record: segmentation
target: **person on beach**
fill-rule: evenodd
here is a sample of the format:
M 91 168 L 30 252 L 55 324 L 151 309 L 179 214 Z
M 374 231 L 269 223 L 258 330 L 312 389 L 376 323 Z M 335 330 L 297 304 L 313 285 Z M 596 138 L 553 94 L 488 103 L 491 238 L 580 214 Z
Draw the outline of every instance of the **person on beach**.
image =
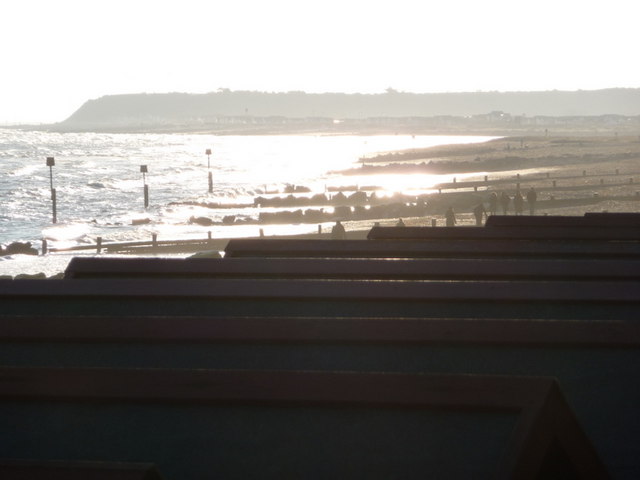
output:
M 502 207 L 503 213 L 505 215 L 507 214 L 510 201 L 510 197 L 504 192 L 503 191 L 500 197 L 500 203 Z
M 537 200 L 537 194 L 533 187 L 531 187 L 527 194 L 527 200 L 529 207 L 530 215 L 534 215 L 535 208 L 535 204 Z
M 523 211 L 524 199 L 519 190 L 518 190 L 515 195 L 513 200 L 514 202 L 515 215 L 522 215 Z
M 452 207 L 449 207 L 446 212 L 445 215 L 446 227 L 451 227 L 455 226 L 456 222 L 455 213 Z
M 332 228 L 331 234 L 331 238 L 335 240 L 342 240 L 346 239 L 346 233 L 344 227 L 339 220 L 338 220 L 334 226 Z
M 481 226 L 482 224 L 483 216 L 486 216 L 486 211 L 482 202 L 479 203 L 475 208 L 474 206 L 473 212 L 476 220 L 476 224 L 477 226 Z
M 396 223 L 396 227 L 405 227 L 405 224 L 403 220 L 401 219 L 403 218 L 399 218 L 398 222 Z
M 489 197 L 489 212 L 491 215 L 495 215 L 497 213 L 498 199 L 496 192 L 492 192 Z

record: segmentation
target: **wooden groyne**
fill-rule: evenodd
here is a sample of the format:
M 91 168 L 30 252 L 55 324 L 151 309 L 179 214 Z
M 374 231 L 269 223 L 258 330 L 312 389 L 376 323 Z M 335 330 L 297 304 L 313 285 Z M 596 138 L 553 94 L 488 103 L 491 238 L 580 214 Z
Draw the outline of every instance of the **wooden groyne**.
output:
M 97 237 L 95 244 L 77 245 L 66 247 L 49 247 L 45 238 L 42 242 L 42 254 L 81 251 L 112 254 L 184 254 L 208 251 L 224 251 L 231 238 L 213 238 L 210 231 L 207 237 L 199 239 L 158 240 L 157 234 L 153 234 L 150 240 L 146 240 L 126 242 L 104 242 L 101 237 Z M 317 233 L 308 233 L 288 235 L 278 235 L 277 239 L 298 239 L 303 238 L 326 239 L 331 238 L 330 229 L 323 231 L 322 226 L 318 225 Z M 362 231 L 352 231 L 348 233 L 349 238 L 366 239 L 367 230 Z M 265 238 L 264 230 L 260 228 L 258 236 L 248 238 Z
M 152 235 L 151 240 L 144 241 L 120 242 L 110 242 L 106 243 L 102 241 L 102 237 L 97 237 L 95 244 L 79 245 L 68 247 L 59 248 L 55 247 L 48 247 L 47 240 L 43 240 L 42 254 L 78 251 L 94 251 L 98 253 L 144 254 L 194 253 L 204 251 L 223 251 L 229 239 L 214 239 L 209 232 L 207 239 L 158 240 L 156 234 Z

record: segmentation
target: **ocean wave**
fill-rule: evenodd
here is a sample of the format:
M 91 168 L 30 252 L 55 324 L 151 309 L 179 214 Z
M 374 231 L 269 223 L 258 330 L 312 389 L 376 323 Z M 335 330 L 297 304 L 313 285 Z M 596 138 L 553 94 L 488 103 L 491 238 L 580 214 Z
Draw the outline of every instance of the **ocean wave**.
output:
M 186 223 L 190 215 L 198 215 L 197 211 L 172 210 L 165 208 L 174 202 L 197 201 L 203 203 L 253 203 L 253 198 L 267 191 L 281 190 L 286 183 L 320 188 L 328 182 L 326 172 L 333 169 L 348 168 L 362 156 L 374 151 L 384 151 L 402 147 L 402 141 L 415 147 L 430 143 L 429 137 L 338 137 L 217 137 L 204 135 L 59 133 L 0 129 L 0 175 L 2 186 L 0 241 L 11 241 L 17 235 L 27 240 L 38 241 L 43 235 L 78 242 L 100 235 L 117 235 L 132 240 L 150 235 L 150 229 L 161 229 L 165 235 L 181 235 L 191 232 L 190 227 L 174 229 L 173 224 Z M 57 217 L 65 227 L 52 225 L 51 177 L 57 192 Z M 213 191 L 209 194 L 206 148 L 212 148 L 214 152 L 210 160 L 213 177 Z M 153 222 L 145 227 L 131 225 L 131 218 L 149 216 Z M 57 162 L 52 169 L 47 168 L 45 158 L 53 155 Z M 149 207 L 144 208 L 144 183 L 148 187 Z M 140 165 L 148 165 L 148 173 L 144 178 L 140 171 Z M 233 215 L 242 215 L 250 213 L 239 207 Z M 218 221 L 218 212 L 207 212 Z M 70 224 L 83 225 L 73 229 Z

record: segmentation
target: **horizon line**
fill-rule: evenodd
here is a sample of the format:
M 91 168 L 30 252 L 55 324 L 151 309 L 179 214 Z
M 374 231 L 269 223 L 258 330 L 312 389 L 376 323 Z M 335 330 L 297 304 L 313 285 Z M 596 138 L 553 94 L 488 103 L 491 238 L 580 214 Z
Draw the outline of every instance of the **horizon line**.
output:
M 321 91 L 323 92 L 299 90 L 260 90 L 240 89 L 236 90 L 224 87 L 205 92 L 183 91 L 177 91 L 179 90 L 155 92 L 143 91 L 123 93 L 107 93 L 93 99 L 101 98 L 107 96 L 142 95 L 162 95 L 173 94 L 204 95 L 222 93 L 252 93 L 275 94 L 291 94 L 293 93 L 313 95 L 333 94 L 356 95 L 383 95 L 392 93 L 403 94 L 429 95 L 434 94 L 466 94 L 489 93 L 538 93 L 561 92 L 591 92 L 607 90 L 639 90 L 640 86 L 635 87 L 613 87 L 591 88 L 563 89 L 556 88 L 548 89 L 514 90 L 458 90 L 436 91 L 424 91 L 420 92 L 416 91 L 401 90 L 389 87 L 383 91 L 371 92 Z

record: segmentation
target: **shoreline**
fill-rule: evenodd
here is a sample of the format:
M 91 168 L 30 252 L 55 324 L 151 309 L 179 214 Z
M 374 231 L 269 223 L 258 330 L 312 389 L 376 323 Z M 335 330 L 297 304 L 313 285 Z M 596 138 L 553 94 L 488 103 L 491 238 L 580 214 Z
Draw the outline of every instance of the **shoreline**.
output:
M 284 136 L 288 135 L 339 136 L 404 135 L 527 137 L 549 134 L 556 136 L 572 136 L 579 137 L 621 135 L 637 135 L 640 128 L 640 116 L 602 115 L 590 116 L 542 116 L 529 123 L 508 123 L 498 120 L 470 120 L 466 117 L 453 116 L 404 118 L 400 117 L 384 117 L 380 119 L 374 118 L 369 121 L 352 120 L 336 121 L 327 118 L 324 122 L 294 123 L 270 123 L 264 124 L 238 123 L 199 125 L 194 124 L 124 125 L 95 124 L 83 126 L 66 124 L 62 122 L 43 124 L 0 125 L 0 128 L 31 131 L 44 131 L 58 133 L 146 134 L 212 135 L 219 136 Z
M 486 203 L 490 192 L 505 192 L 512 197 L 518 189 L 525 190 L 534 187 L 538 193 L 537 215 L 582 215 L 587 212 L 640 212 L 640 136 L 598 135 L 594 136 L 535 136 L 531 137 L 507 136 L 478 145 L 449 145 L 399 151 L 366 159 L 366 163 L 386 168 L 389 174 L 402 165 L 438 165 L 452 176 L 451 182 L 435 186 L 439 191 L 429 195 L 425 215 L 418 217 L 402 217 L 407 226 L 444 225 L 444 211 L 452 205 L 457 215 L 458 225 L 475 225 L 472 208 L 480 202 Z M 13 279 L 21 274 L 37 275 L 38 266 L 26 268 L 28 264 L 38 265 L 39 261 L 28 262 L 34 257 L 19 256 L 0 258 L 0 277 L 9 274 Z M 366 234 L 376 221 L 383 225 L 395 225 L 398 218 L 343 219 L 348 238 L 366 238 Z M 475 170 L 475 179 L 456 181 L 455 174 L 472 166 Z M 54 253 L 47 256 L 38 255 L 39 260 L 54 259 L 61 264 L 70 259 L 70 254 Z M 292 235 L 273 235 L 281 238 L 318 238 L 318 232 Z M 230 238 L 215 239 L 217 245 L 225 245 Z M 189 256 L 191 253 L 177 252 L 169 256 Z M 269 224 L 264 224 L 265 237 L 269 237 Z M 319 237 L 328 239 L 331 235 L 326 230 Z M 51 269 L 43 269 L 48 277 L 53 273 Z M 490 165 L 502 167 L 491 170 Z M 246 238 L 260 238 L 256 235 Z

